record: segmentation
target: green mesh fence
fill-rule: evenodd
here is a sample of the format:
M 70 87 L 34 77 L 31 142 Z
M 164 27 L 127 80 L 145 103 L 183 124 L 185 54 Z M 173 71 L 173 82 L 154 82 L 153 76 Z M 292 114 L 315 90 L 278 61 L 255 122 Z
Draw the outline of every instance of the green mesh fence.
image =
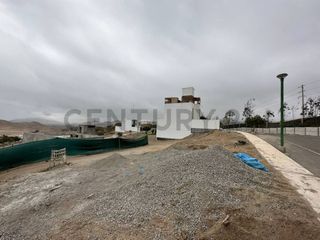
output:
M 143 135 L 142 137 L 135 139 L 116 138 L 108 139 L 68 139 L 58 138 L 33 142 L 25 143 L 9 147 L 1 148 L 0 151 L 0 170 L 6 169 L 27 163 L 37 162 L 50 159 L 51 154 L 51 150 L 55 150 L 63 148 L 66 148 L 67 155 L 71 156 L 78 155 L 86 155 L 93 154 L 120 149 L 136 147 L 146 145 L 148 144 L 148 135 Z

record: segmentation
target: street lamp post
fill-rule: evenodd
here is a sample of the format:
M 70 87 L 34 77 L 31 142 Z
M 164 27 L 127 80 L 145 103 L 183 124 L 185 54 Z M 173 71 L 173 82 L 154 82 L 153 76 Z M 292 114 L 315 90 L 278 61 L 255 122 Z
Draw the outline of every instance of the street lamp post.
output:
M 280 123 L 280 145 L 283 149 L 284 145 L 284 78 L 288 76 L 288 74 L 287 73 L 283 73 L 278 75 L 277 74 L 277 78 L 281 79 L 280 80 L 281 86 L 281 90 L 280 107 L 281 116 Z

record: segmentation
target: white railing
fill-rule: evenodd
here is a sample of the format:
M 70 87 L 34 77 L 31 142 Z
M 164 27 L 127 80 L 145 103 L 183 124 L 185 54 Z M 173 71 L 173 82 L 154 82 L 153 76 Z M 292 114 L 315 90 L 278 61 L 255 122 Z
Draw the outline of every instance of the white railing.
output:
M 51 153 L 51 158 L 49 162 L 49 168 L 51 168 L 61 164 L 66 164 L 66 148 L 62 148 L 64 149 L 54 150 L 52 150 Z

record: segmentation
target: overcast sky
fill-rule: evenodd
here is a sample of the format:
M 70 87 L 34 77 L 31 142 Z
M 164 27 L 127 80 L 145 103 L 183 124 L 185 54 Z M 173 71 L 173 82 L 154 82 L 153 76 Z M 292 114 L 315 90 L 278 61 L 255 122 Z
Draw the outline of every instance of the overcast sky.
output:
M 287 72 L 290 76 L 285 80 L 287 100 L 291 105 L 298 104 L 298 86 L 305 82 L 308 96 L 317 96 L 320 90 L 320 1 L 273 0 L 269 1 L 224 1 L 214 0 L 174 1 L 130 0 L 126 1 L 64 0 L 0 0 L 0 119 L 11 119 L 33 117 L 43 117 L 60 120 L 66 111 L 73 108 L 155 108 L 162 109 L 165 96 L 180 96 L 182 87 L 194 86 L 196 90 L 196 95 L 201 97 L 204 110 L 217 109 L 217 113 L 221 116 L 230 108 L 242 110 L 245 102 L 250 98 L 255 98 L 256 112 L 261 114 L 266 109 L 279 110 L 279 81 L 274 77 L 281 72 Z

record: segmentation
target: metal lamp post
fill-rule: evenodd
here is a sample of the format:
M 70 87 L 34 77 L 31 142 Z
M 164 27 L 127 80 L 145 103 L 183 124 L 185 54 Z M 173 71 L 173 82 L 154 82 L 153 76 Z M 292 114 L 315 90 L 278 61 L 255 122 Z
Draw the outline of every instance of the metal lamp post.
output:
M 278 75 L 277 74 L 277 78 L 281 79 L 280 80 L 281 86 L 281 91 L 280 108 L 281 115 L 280 124 L 280 146 L 283 147 L 284 147 L 284 78 L 288 76 L 288 74 L 286 73 L 282 73 Z

